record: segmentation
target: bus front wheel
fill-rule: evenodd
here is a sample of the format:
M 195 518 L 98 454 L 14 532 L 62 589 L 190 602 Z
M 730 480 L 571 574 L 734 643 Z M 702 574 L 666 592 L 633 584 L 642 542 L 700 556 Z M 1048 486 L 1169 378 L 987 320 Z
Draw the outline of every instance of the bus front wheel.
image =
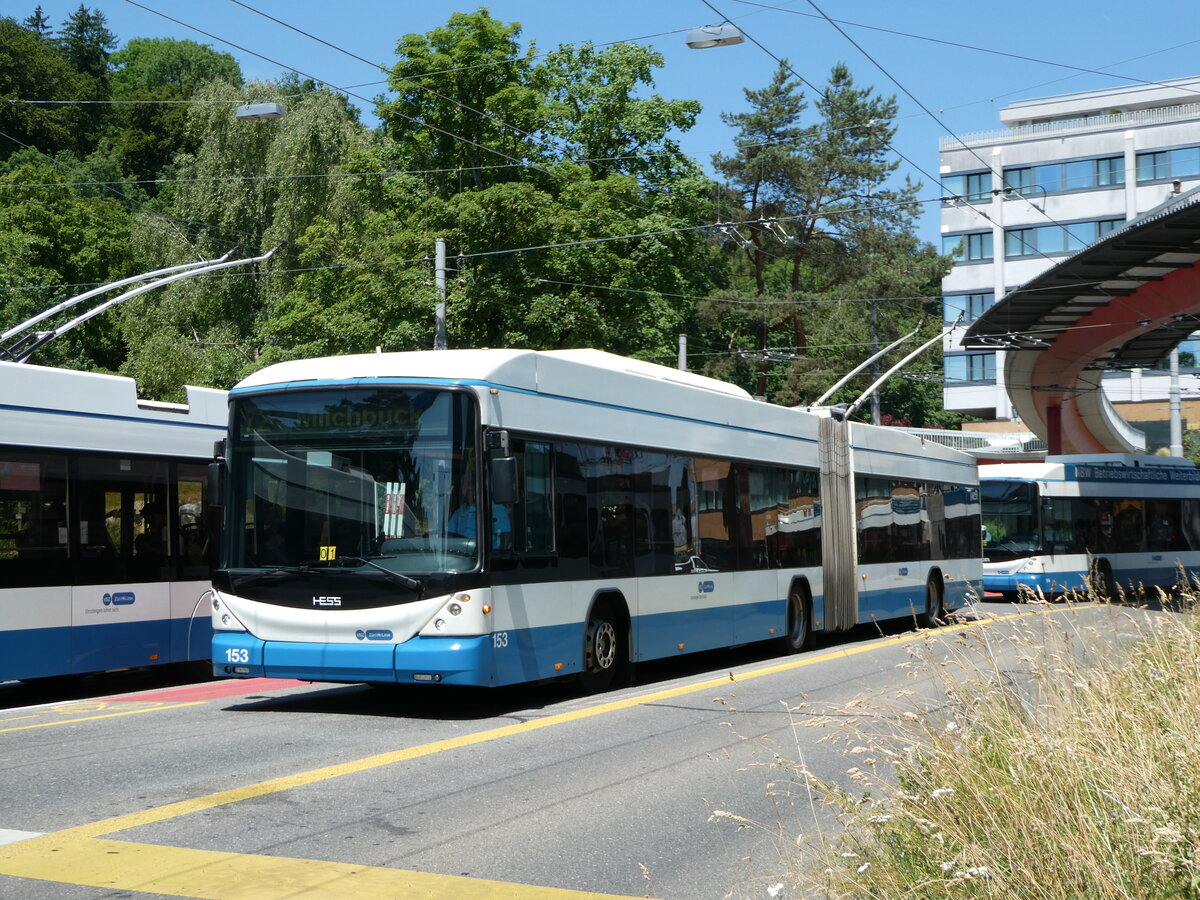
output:
M 942 585 L 940 580 L 935 576 L 931 576 L 928 581 L 926 587 L 925 609 L 920 618 L 919 624 L 925 628 L 935 628 L 942 624 L 944 614 Z
M 586 628 L 584 669 L 581 675 L 581 683 L 586 692 L 591 693 L 607 690 L 613 682 L 618 666 L 619 659 L 620 641 L 614 616 L 608 606 L 599 606 L 591 612 Z

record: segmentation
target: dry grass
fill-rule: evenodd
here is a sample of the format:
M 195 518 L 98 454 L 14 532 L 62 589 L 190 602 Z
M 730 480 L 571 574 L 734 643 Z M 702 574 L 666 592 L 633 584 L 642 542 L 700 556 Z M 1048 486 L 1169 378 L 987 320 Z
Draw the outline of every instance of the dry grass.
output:
M 894 724 L 867 734 L 861 718 L 853 749 L 869 762 L 851 772 L 851 790 L 820 781 L 797 765 L 792 773 L 798 784 L 814 790 L 838 811 L 845 830 L 822 843 L 815 864 L 809 852 L 796 862 L 795 889 L 804 896 L 871 898 L 976 897 L 1051 900 L 1200 897 L 1200 622 L 1192 596 L 1183 610 L 1145 615 L 1114 606 L 1091 631 L 1076 631 L 1076 617 L 1047 606 L 1011 641 L 992 625 L 962 632 L 948 656 L 943 641 L 931 641 L 918 667 L 922 678 L 933 677 L 950 702 L 931 710 L 886 706 L 880 719 Z

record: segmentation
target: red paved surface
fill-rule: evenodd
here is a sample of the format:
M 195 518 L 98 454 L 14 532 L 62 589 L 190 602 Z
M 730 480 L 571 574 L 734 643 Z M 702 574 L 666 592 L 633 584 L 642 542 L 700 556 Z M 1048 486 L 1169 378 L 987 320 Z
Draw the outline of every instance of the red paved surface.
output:
M 152 701 L 179 702 L 208 700 L 258 693 L 301 685 L 309 683 L 292 679 L 270 678 L 252 678 L 248 679 L 231 679 L 188 685 L 184 685 L 158 690 L 107 698 L 113 701 L 143 702 Z

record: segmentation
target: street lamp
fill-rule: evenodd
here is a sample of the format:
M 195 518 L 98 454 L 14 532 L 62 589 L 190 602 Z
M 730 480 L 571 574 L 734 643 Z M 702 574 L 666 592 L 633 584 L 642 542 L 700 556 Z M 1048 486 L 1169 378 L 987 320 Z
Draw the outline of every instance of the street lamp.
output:
M 689 30 L 685 39 L 688 47 L 694 49 L 705 49 L 715 47 L 729 46 L 742 43 L 744 39 L 742 32 L 733 23 L 725 22 L 717 25 L 703 26 Z
M 270 102 L 241 105 L 236 110 L 236 117 L 241 120 L 262 120 L 277 119 L 283 117 L 286 111 L 282 104 Z

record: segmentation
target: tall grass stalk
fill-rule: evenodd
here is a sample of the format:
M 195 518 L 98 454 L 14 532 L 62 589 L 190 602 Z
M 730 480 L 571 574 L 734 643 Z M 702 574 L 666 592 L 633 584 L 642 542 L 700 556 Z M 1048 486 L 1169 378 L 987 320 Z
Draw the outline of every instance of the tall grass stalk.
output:
M 815 865 L 810 852 L 797 859 L 796 888 L 804 896 L 871 898 L 977 897 L 1051 900 L 1200 897 L 1200 624 L 1192 595 L 1184 611 L 1154 613 L 1110 607 L 1096 627 L 1077 629 L 1078 614 L 1047 606 L 1011 640 L 994 625 L 963 631 L 951 643 L 932 635 L 917 667 L 923 677 L 932 675 L 949 704 L 932 709 L 884 705 L 877 720 L 860 719 L 854 751 L 869 762 L 852 771 L 852 789 L 835 786 L 796 766 L 795 779 L 818 792 L 837 810 L 845 827 L 836 840 L 824 840 Z M 869 722 L 892 722 L 885 731 Z

